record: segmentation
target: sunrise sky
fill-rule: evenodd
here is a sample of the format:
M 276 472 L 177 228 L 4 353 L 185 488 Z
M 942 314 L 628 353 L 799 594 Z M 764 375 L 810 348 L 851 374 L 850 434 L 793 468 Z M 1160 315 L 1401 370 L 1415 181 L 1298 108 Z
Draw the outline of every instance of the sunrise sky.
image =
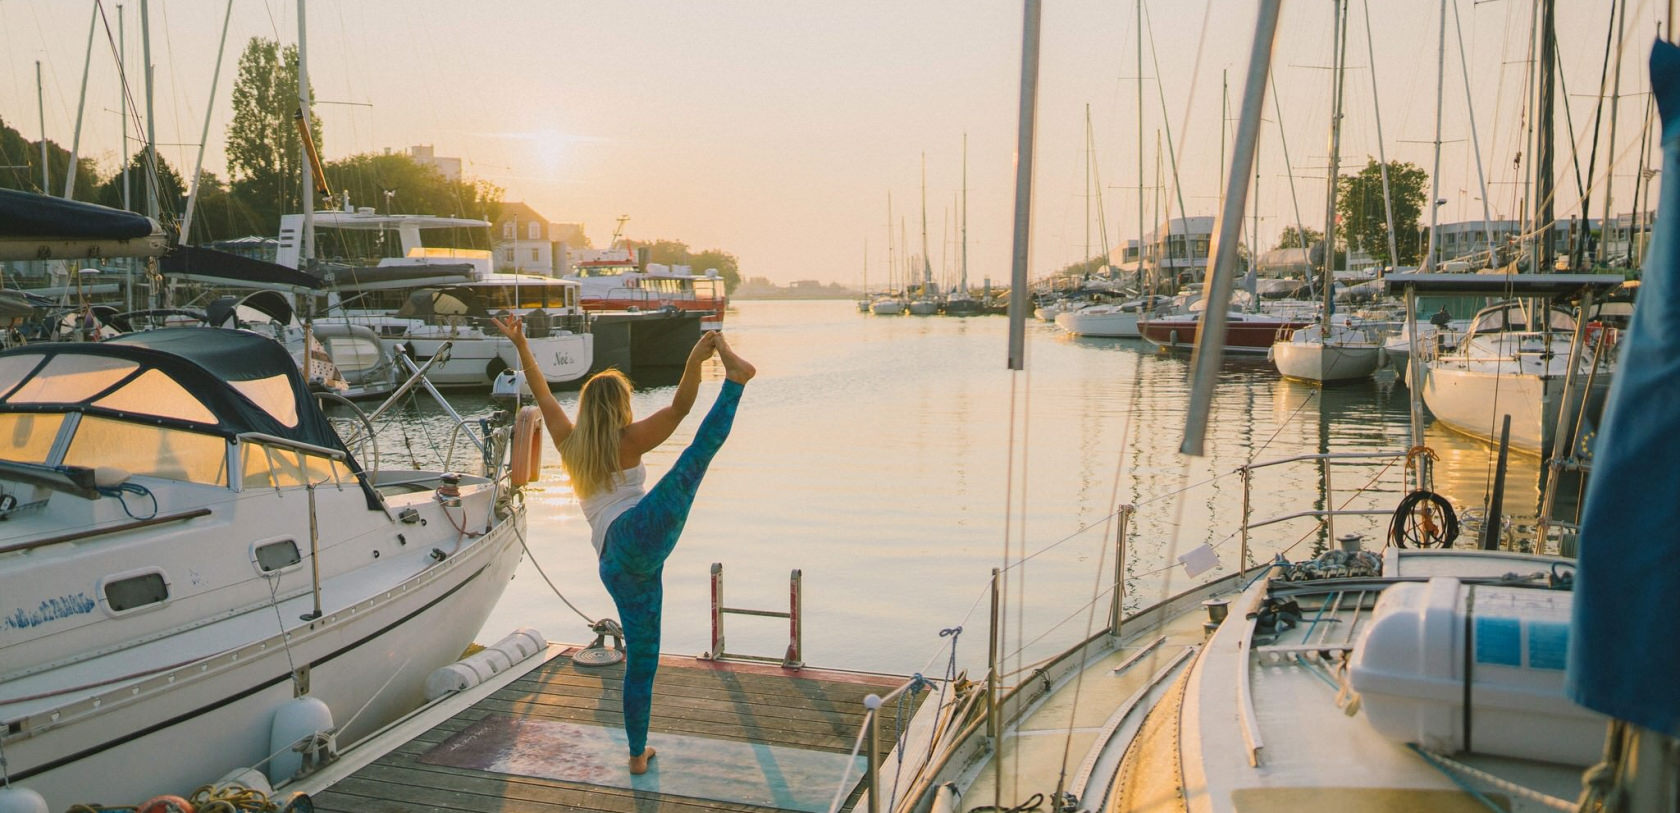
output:
M 919 166 L 927 155 L 927 219 L 933 268 L 956 267 L 955 199 L 961 186 L 963 135 L 968 134 L 970 278 L 1008 277 L 1021 28 L 1019 2 L 615 2 L 316 0 L 308 5 L 309 64 L 328 158 L 426 143 L 556 221 L 582 222 L 597 246 L 607 243 L 618 215 L 631 216 L 625 233 L 637 239 L 672 238 L 737 254 L 744 276 L 860 283 L 867 244 L 872 288 L 886 276 L 888 194 L 919 252 Z M 1033 271 L 1044 275 L 1101 247 L 1094 207 L 1087 221 L 1084 110 L 1090 105 L 1110 245 L 1135 237 L 1138 229 L 1137 12 L 1133 3 L 1050 0 L 1044 10 Z M 1221 163 L 1221 72 L 1230 70 L 1230 111 L 1238 109 L 1254 20 L 1250 1 L 1151 1 L 1144 48 L 1144 186 L 1156 187 L 1156 140 L 1170 127 L 1186 209 L 1190 215 L 1215 213 Z M 1430 168 L 1435 108 L 1438 4 L 1423 1 L 1370 3 L 1376 60 L 1367 55 L 1364 0 L 1352 0 L 1343 167 L 1377 154 L 1370 71 L 1377 73 L 1387 156 Z M 1328 116 L 1331 4 L 1322 0 L 1286 2 L 1272 74 L 1290 161 L 1285 163 L 1275 107 L 1268 101 L 1260 154 L 1260 234 L 1266 248 L 1294 217 L 1288 184 L 1293 173 L 1302 221 L 1321 225 Z M 70 145 L 93 0 L 0 0 L 0 117 L 31 139 L 39 137 L 34 62 L 43 62 L 47 137 Z M 1523 95 L 1532 4 L 1509 0 L 1458 3 L 1492 213 L 1497 218 L 1518 212 Z M 218 0 L 155 0 L 150 3 L 159 149 L 183 172 L 191 167 L 207 103 L 225 3 Z M 1646 108 L 1644 57 L 1667 4 L 1630 2 L 1614 167 L 1615 211 L 1628 211 Z M 1564 2 L 1558 34 L 1573 125 L 1585 163 L 1610 6 L 1607 2 Z M 1449 6 L 1442 184 L 1444 220 L 1481 217 L 1458 50 Z M 280 0 L 235 0 L 204 167 L 225 177 L 223 144 L 238 53 L 251 36 L 297 41 L 297 5 Z M 114 168 L 120 151 L 117 72 L 102 28 L 95 43 L 81 153 Z M 1578 208 L 1561 104 L 1558 214 L 1565 219 Z M 139 96 L 139 1 L 126 0 L 128 59 Z M 1154 221 L 1156 192 L 1146 193 L 1145 220 Z M 114 30 L 117 3 L 104 0 Z

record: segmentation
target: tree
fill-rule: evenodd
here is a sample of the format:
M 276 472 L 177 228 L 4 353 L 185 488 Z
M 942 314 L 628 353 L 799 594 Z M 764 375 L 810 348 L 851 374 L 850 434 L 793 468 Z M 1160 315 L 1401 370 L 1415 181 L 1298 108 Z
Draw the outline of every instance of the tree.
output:
M 1417 264 L 1419 258 L 1416 243 L 1403 237 L 1416 234 L 1429 180 L 1427 172 L 1417 165 L 1407 162 L 1389 162 L 1388 167 L 1398 258 L 1391 258 L 1389 252 L 1387 216 L 1385 212 L 1381 166 L 1375 159 L 1369 159 L 1367 165 L 1355 175 L 1344 175 L 1338 179 L 1337 211 L 1339 222 L 1338 233 L 1350 249 L 1363 249 L 1383 265 Z
M 1309 248 L 1317 244 L 1322 238 L 1322 233 L 1309 227 L 1286 226 L 1283 231 L 1275 248 L 1281 249 L 1294 248 Z
M 160 154 L 157 158 L 158 202 L 160 218 L 164 223 L 177 223 L 184 214 L 186 190 L 180 176 Z M 146 205 L 149 184 L 148 157 L 143 150 L 131 156 L 126 177 L 129 189 L 130 209 L 143 210 Z M 92 202 L 118 209 L 123 208 L 123 187 L 124 175 L 120 169 L 101 182 L 91 185 L 89 192 Z
M 742 281 L 737 259 L 733 254 L 717 249 L 710 249 L 691 256 L 689 263 L 696 273 L 705 273 L 710 270 L 715 269 L 724 281 L 726 293 L 732 293 L 738 288 Z
M 257 218 L 259 231 L 266 234 L 277 234 L 280 215 L 301 211 L 301 142 L 294 119 L 298 111 L 297 52 L 295 45 L 281 49 L 276 41 L 253 37 L 240 56 L 237 79 L 232 94 L 233 118 L 227 129 L 226 149 L 234 193 L 246 203 Z M 310 111 L 311 133 L 318 151 L 323 147 L 320 120 Z
M 10 127 L 0 117 L 0 188 L 5 188 L 38 192 L 57 197 L 63 194 L 66 167 L 69 163 L 69 151 L 47 139 L 47 189 L 41 189 L 42 179 L 40 141 L 29 141 L 17 130 Z M 74 197 L 78 200 L 91 201 L 95 199 L 94 190 L 99 181 L 95 164 L 90 158 L 78 158 L 78 170 Z

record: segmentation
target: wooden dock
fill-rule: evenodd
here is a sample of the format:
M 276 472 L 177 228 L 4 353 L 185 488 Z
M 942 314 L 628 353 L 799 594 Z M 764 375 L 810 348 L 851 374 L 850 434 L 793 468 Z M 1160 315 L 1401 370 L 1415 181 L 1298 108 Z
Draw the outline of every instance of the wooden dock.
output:
M 846 810 L 863 795 L 862 757 L 850 757 L 864 719 L 866 694 L 883 695 L 905 682 L 903 677 L 810 669 L 785 670 L 775 666 L 664 656 L 656 679 L 649 742 L 659 752 L 648 775 L 628 775 L 621 714 L 622 664 L 603 668 L 577 667 L 565 649 L 530 671 L 400 744 L 314 795 L 315 810 L 366 813 L 421 811 L 704 811 L 826 810 L 847 774 Z M 895 703 L 883 707 L 882 758 L 892 746 L 899 710 Z M 915 707 L 906 703 L 903 712 L 907 719 Z

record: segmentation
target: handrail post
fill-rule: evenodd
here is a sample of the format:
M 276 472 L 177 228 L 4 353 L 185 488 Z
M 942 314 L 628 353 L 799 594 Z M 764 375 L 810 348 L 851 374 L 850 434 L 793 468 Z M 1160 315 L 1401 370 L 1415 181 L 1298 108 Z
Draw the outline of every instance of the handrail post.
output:
M 878 696 L 871 694 L 866 697 L 864 702 L 867 708 L 865 724 L 868 730 L 866 739 L 868 750 L 866 762 L 866 783 L 869 801 L 868 806 L 870 813 L 880 813 L 881 808 L 880 801 L 879 763 L 880 759 L 879 734 L 879 712 L 883 702 Z
M 1000 633 L 1000 570 L 994 567 L 991 572 L 991 591 L 987 682 L 986 693 L 987 736 L 996 759 L 1001 759 L 1001 725 L 997 703 L 1000 668 L 998 653 Z M 994 771 L 993 796 L 993 809 L 1000 809 L 1000 785 L 998 779 L 1001 771 Z M 1000 761 L 993 764 L 1001 765 Z
M 1326 456 L 1322 461 L 1325 492 L 1325 528 L 1329 544 L 1334 544 L 1336 537 L 1334 523 L 1335 502 L 1332 481 L 1332 460 Z
M 1251 483 L 1252 469 L 1246 464 L 1239 469 L 1243 489 L 1242 500 L 1242 514 L 1240 527 L 1239 582 L 1246 582 L 1246 566 L 1249 559 L 1249 524 L 1251 517 Z
M 715 659 L 721 659 L 724 651 L 724 638 L 722 604 L 721 594 L 722 588 L 722 564 L 716 562 L 711 565 L 710 572 L 711 596 L 711 657 Z
M 304 469 L 308 508 L 310 555 L 312 577 L 313 609 L 309 615 L 304 616 L 302 620 L 312 621 L 322 617 L 321 584 L 319 566 L 319 547 L 318 522 L 316 506 L 316 483 L 308 477 L 307 461 L 300 453 L 299 460 Z
M 1116 555 L 1109 623 L 1110 635 L 1117 641 L 1122 629 L 1124 591 L 1126 540 L 1128 533 L 1130 518 L 1136 507 L 1128 503 L 1119 507 L 1115 543 Z
M 802 668 L 802 571 L 794 568 L 790 575 L 790 644 L 783 664 L 785 668 Z

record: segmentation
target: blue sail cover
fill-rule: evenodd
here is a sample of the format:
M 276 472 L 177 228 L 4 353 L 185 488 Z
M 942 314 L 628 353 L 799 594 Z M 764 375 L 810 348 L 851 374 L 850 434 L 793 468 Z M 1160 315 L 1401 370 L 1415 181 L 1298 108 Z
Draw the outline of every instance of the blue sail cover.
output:
M 1661 116 L 1663 160 L 1657 216 L 1636 309 L 1622 347 L 1619 368 L 1606 404 L 1592 477 L 1586 494 L 1575 593 L 1573 629 L 1568 668 L 1568 693 L 1581 705 L 1669 736 L 1680 736 L 1680 649 L 1671 622 L 1680 590 L 1680 48 L 1658 40 L 1650 57 L 1651 80 Z

